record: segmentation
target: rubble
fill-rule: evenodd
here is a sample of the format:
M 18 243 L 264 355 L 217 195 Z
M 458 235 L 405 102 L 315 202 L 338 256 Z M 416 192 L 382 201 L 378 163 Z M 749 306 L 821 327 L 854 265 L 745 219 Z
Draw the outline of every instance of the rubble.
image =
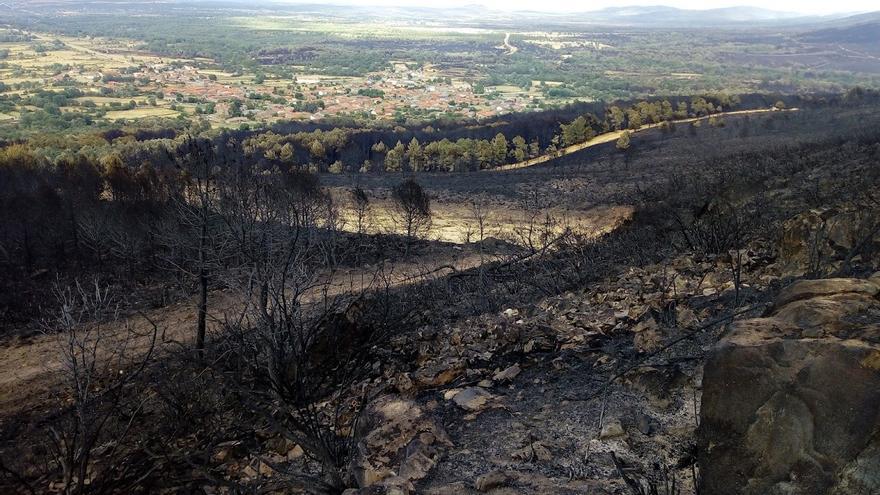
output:
M 386 487 L 394 487 L 404 493 L 413 493 L 413 482 L 424 478 L 452 443 L 443 428 L 438 424 L 416 403 L 393 395 L 386 395 L 375 400 L 367 408 L 359 425 L 357 455 L 352 461 L 351 470 L 359 487 L 366 488 L 381 484 Z
M 631 268 L 588 287 L 544 299 L 527 308 L 510 309 L 449 321 L 395 337 L 389 350 L 396 355 L 415 355 L 413 362 L 382 363 L 383 376 L 372 385 L 384 393 L 367 410 L 368 421 L 359 430 L 358 454 L 352 467 L 359 489 L 350 493 L 450 494 L 467 493 L 620 493 L 620 480 L 610 460 L 611 451 L 635 467 L 678 466 L 682 487 L 693 488 L 686 459 L 693 459 L 698 415 L 702 412 L 708 429 L 713 408 L 700 409 L 701 382 L 712 399 L 714 374 L 703 379 L 702 360 L 721 328 L 707 332 L 701 325 L 734 308 L 730 253 L 713 256 L 683 255 L 657 264 Z M 765 318 L 736 324 L 762 339 L 823 339 L 855 335 L 859 327 L 847 319 L 847 308 L 869 308 L 880 290 L 872 281 L 831 280 L 803 282 L 783 290 Z M 750 303 L 749 295 L 769 291 L 785 279 L 781 265 L 774 263 L 773 246 L 754 244 L 744 250 L 740 306 Z M 688 339 L 671 354 L 664 352 L 618 376 L 600 396 L 602 381 L 678 338 Z M 861 479 L 860 460 L 849 464 L 848 480 Z M 742 386 L 755 387 L 756 379 Z

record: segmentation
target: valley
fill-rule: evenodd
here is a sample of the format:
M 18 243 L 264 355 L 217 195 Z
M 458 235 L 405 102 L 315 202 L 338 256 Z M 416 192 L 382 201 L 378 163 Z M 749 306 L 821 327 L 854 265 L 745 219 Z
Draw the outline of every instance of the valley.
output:
M 863 494 L 880 492 L 880 407 L 880 15 L 843 0 L 825 13 L 780 11 L 710 2 L 702 9 L 600 3 L 578 10 L 552 1 L 525 11 L 493 0 L 486 6 L 373 5 L 367 0 L 337 4 L 225 0 L 5 0 L 0 3 L 0 493 L 87 495 L 193 494 L 414 495 L 670 495 Z

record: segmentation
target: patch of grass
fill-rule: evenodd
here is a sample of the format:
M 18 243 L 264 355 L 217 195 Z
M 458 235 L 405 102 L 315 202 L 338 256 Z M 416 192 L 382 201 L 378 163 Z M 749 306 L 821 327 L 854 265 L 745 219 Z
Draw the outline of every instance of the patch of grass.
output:
M 176 117 L 180 112 L 165 108 L 148 107 L 146 108 L 138 108 L 129 110 L 113 111 L 107 112 L 106 117 L 108 119 L 114 120 L 119 119 L 138 119 L 152 117 Z

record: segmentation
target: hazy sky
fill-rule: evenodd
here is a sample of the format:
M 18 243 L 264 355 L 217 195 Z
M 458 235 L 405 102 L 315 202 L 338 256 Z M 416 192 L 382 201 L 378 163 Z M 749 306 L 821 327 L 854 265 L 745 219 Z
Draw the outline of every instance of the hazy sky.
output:
M 794 0 L 757 1 L 753 0 L 591 0 L 586 1 L 570 0 L 546 0 L 542 1 L 528 0 L 442 0 L 430 2 L 422 0 L 333 0 L 328 3 L 353 5 L 408 5 L 450 7 L 479 4 L 493 9 L 504 10 L 588 11 L 612 6 L 635 5 L 667 5 L 681 8 L 700 9 L 746 5 L 781 11 L 799 12 L 809 14 L 826 14 L 840 12 L 859 12 L 880 10 L 880 3 L 876 0 L 838 0 L 834 1 Z M 305 3 L 310 0 L 302 0 L 294 3 Z M 316 0 L 316 3 L 324 3 L 320 0 Z

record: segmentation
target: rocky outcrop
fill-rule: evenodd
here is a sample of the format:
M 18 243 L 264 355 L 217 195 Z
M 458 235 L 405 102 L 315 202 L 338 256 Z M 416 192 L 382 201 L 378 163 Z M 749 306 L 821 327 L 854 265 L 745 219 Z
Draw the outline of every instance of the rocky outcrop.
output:
M 842 260 L 858 256 L 859 251 L 877 252 L 880 247 L 880 232 L 877 221 L 878 211 L 853 208 L 848 210 L 832 209 L 815 210 L 800 214 L 785 222 L 779 250 L 780 267 L 785 274 L 800 275 L 811 272 L 822 273 L 830 273 L 840 268 Z
M 703 494 L 849 494 L 880 493 L 880 297 L 880 276 L 869 280 L 833 279 L 796 282 L 781 293 L 772 309 L 764 317 L 736 323 L 712 352 L 705 366 L 699 439 Z

